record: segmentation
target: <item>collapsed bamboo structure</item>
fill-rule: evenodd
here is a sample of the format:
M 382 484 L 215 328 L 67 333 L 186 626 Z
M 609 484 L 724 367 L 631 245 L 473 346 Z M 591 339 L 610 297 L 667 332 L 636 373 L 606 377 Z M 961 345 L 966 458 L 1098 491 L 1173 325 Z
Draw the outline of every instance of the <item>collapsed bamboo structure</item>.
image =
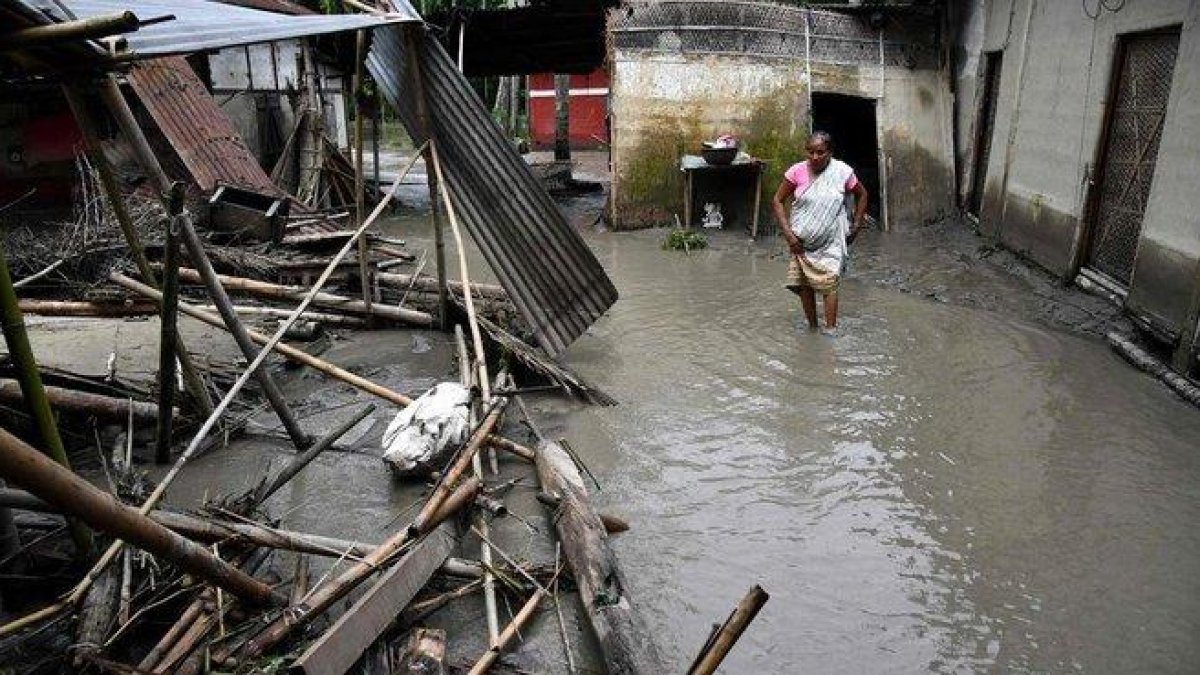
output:
M 505 370 L 495 370 L 498 350 L 513 355 L 569 392 L 589 389 L 563 368 L 538 357 L 510 325 L 488 320 L 487 305 L 510 308 L 514 301 L 503 287 L 472 282 L 453 188 L 442 166 L 436 116 L 427 102 L 418 25 L 401 29 L 416 61 L 404 73 L 413 88 L 421 131 L 427 139 L 372 212 L 365 214 L 361 117 L 356 116 L 354 162 L 347 160 L 321 131 L 319 86 L 312 49 L 303 47 L 304 109 L 289 144 L 303 160 L 297 179 L 298 203 L 354 202 L 352 231 L 308 235 L 297 227 L 290 243 L 305 252 L 342 245 L 332 257 L 302 256 L 286 275 L 273 269 L 276 258 L 259 256 L 250 274 L 231 274 L 184 203 L 184 186 L 171 180 L 111 74 L 100 76 L 97 91 L 147 177 L 168 223 L 162 247 L 146 247 L 122 203 L 114 171 L 102 155 L 83 80 L 63 85 L 140 282 L 125 273 L 131 265 L 105 270 L 101 279 L 127 293 L 116 301 L 16 299 L 4 270 L 5 334 L 20 371 L 18 382 L 0 380 L 0 404 L 29 404 L 39 436 L 33 444 L 0 429 L 0 475 L 25 491 L 0 487 L 0 517 L 13 509 L 66 518 L 81 552 L 90 550 L 88 524 L 108 545 L 81 580 L 58 601 L 0 627 L 0 637 L 12 638 L 70 612 L 81 618 L 73 664 L 120 672 L 200 672 L 211 667 L 254 668 L 258 660 L 291 652 L 296 673 L 343 673 L 376 645 L 398 638 L 424 616 L 481 589 L 487 620 L 487 647 L 469 670 L 480 674 L 494 667 L 522 630 L 535 630 L 540 607 L 558 600 L 560 575 L 571 574 L 610 672 L 660 672 L 663 664 L 630 597 L 607 539 L 610 530 L 591 504 L 573 459 L 558 444 L 544 442 L 535 450 L 502 435 L 505 411 L 519 391 Z M 459 365 L 475 406 L 469 435 L 456 446 L 414 515 L 375 544 L 284 529 L 268 512 L 274 496 L 353 428 L 376 413 L 374 404 L 359 409 L 314 442 L 265 361 L 275 353 L 400 408 L 414 399 L 282 340 L 302 319 L 351 328 L 376 328 L 383 323 L 445 330 L 460 297 L 471 345 L 461 338 Z M 19 351 L 20 308 L 60 316 L 160 316 L 156 381 L 139 400 L 39 383 L 36 364 Z M 208 504 L 202 515 L 166 508 L 163 496 L 187 464 L 200 453 L 252 378 L 297 452 L 284 466 L 243 494 Z M 509 516 L 495 453 L 483 456 L 496 448 L 532 463 L 553 508 L 551 519 L 567 564 L 519 563 L 495 543 L 489 519 Z M 379 271 L 378 258 L 409 262 L 415 257 L 384 238 L 365 236 L 419 156 L 425 159 L 435 227 L 436 277 Z M 101 448 L 101 469 L 117 474 L 104 492 L 70 470 L 50 412 L 83 413 L 121 431 L 122 459 L 113 463 Z M 246 363 L 232 383 L 206 381 L 181 335 L 180 313 L 227 332 Z M 0 36 L 14 46 L 87 37 L 128 26 L 115 20 L 108 23 Z M 155 424 L 155 458 L 175 464 L 150 488 L 134 468 L 134 445 L 148 445 L 137 433 Z M 418 629 L 409 640 L 405 661 L 444 666 L 446 635 Z M 363 593 L 315 639 L 303 633 L 358 589 Z M 460 281 L 447 280 L 443 226 L 448 226 L 457 246 Z M 464 533 L 463 522 L 478 536 L 479 561 L 452 558 Z M 717 663 L 748 622 L 743 613 L 711 652 Z M 281 578 L 270 558 L 275 550 L 297 553 L 291 580 Z M 429 313 L 394 303 L 411 292 L 438 297 Z M 334 178 L 322 193 L 322 176 L 332 166 L 335 173 L 353 166 L 353 188 Z M 281 318 L 273 335 L 250 329 L 248 317 Z M 329 574 L 310 580 L 309 557 L 333 560 Z M 187 302 L 181 284 L 199 285 L 205 297 L 203 308 Z M 266 307 L 235 306 L 230 294 L 252 295 Z M 512 597 L 517 611 L 502 626 L 498 606 Z M 63 264 L 57 262 L 27 277 L 31 285 Z M 458 579 L 451 590 L 429 584 L 435 576 Z M 171 619 L 159 633 L 145 630 L 164 613 Z M 365 31 L 358 32 L 356 66 L 364 59 Z M 337 272 L 346 282 L 336 291 L 323 288 Z M 180 384 L 188 395 L 173 401 Z M 302 286 L 286 285 L 299 274 Z

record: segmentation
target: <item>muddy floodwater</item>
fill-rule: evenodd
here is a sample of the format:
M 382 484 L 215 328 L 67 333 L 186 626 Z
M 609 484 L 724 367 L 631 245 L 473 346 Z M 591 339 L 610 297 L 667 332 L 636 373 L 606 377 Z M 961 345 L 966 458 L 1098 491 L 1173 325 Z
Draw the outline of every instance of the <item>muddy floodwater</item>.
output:
M 825 673 L 999 672 L 1196 673 L 1200 645 L 1200 413 L 1115 357 L 1103 343 L 996 309 L 957 306 L 854 278 L 843 285 L 841 334 L 832 338 L 804 330 L 798 302 L 779 286 L 786 267 L 770 242 L 751 245 L 732 233 L 717 233 L 709 250 L 686 254 L 659 250 L 660 230 L 587 237 L 621 292 L 621 300 L 566 354 L 565 362 L 622 402 L 614 408 L 573 408 L 553 414 L 556 432 L 570 438 L 602 483 L 599 502 L 630 517 L 635 528 L 616 540 L 622 564 L 664 650 L 682 672 L 714 622 L 720 622 L 751 584 L 762 584 L 772 598 L 726 662 L 726 673 Z M 889 260 L 889 237 L 873 233 L 861 246 L 860 264 Z M 1002 297 L 1012 289 L 976 287 Z
M 772 597 L 725 663 L 725 673 L 1195 673 L 1200 657 L 1200 412 L 1116 358 L 1095 334 L 1107 318 L 1095 303 L 991 264 L 959 236 L 957 252 L 927 238 L 869 233 L 857 248 L 852 278 L 843 284 L 840 335 L 808 333 L 795 297 L 780 288 L 786 265 L 777 242 L 718 231 L 709 249 L 688 254 L 660 250 L 665 230 L 599 234 L 579 224 L 620 291 L 620 301 L 564 354 L 564 362 L 621 402 L 603 409 L 542 395 L 526 401 L 547 435 L 568 438 L 603 488 L 592 492 L 601 509 L 628 517 L 634 527 L 614 540 L 626 576 L 674 673 L 684 672 L 713 624 L 721 621 L 753 583 L 762 585 Z M 380 541 L 420 492 L 396 487 L 376 459 L 377 441 L 390 412 L 348 436 L 358 451 L 323 459 L 275 505 L 290 527 L 345 538 Z M 439 333 L 376 330 L 337 344 L 324 356 L 396 389 L 415 393 L 454 374 L 450 339 Z M 214 455 L 199 464 L 189 488 L 196 495 L 260 476 L 265 462 L 284 462 L 290 450 L 277 443 L 272 455 Z M 296 403 L 306 424 L 349 412 L 369 399 L 306 374 Z M 537 672 L 567 672 L 553 627 L 542 647 L 527 642 L 513 658 Z M 391 222 L 390 231 L 419 249 L 429 232 L 421 218 Z M 462 658 L 482 651 L 480 644 L 461 647 Z

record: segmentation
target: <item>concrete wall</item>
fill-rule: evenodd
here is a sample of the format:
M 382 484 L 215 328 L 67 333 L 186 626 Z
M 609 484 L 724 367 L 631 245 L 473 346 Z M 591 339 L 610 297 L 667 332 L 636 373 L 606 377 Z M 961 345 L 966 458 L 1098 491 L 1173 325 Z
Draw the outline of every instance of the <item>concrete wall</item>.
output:
M 935 41 L 936 18 L 908 16 L 883 28 L 882 55 L 877 32 L 860 18 L 764 3 L 635 3 L 632 11 L 618 10 L 611 63 L 612 213 L 616 228 L 645 227 L 669 223 L 682 211 L 683 185 L 677 162 L 682 154 L 699 154 L 701 142 L 727 132 L 738 136 L 749 153 L 768 162 L 763 191 L 765 225 L 771 221 L 766 204 L 787 167 L 803 158 L 802 144 L 809 129 L 809 74 L 814 91 L 847 94 L 875 100 L 880 148 L 887 179 L 885 215 L 892 229 L 915 226 L 951 213 L 954 200 L 952 100 L 947 70 L 941 67 Z
M 958 34 L 970 34 L 981 17 L 985 25 L 982 48 L 963 42 L 968 63 L 960 64 L 960 83 L 974 79 L 975 92 L 959 91 L 955 114 L 960 130 L 978 123 L 979 74 L 976 51 L 1003 51 L 1003 63 L 980 224 L 980 230 L 1060 276 L 1072 278 L 1083 262 L 1084 221 L 1092 173 L 1102 138 L 1105 109 L 1119 37 L 1124 34 L 1183 24 L 1182 39 L 1164 131 L 1128 299 L 1129 307 L 1172 335 L 1196 320 L 1187 316 L 1197 288 L 1196 269 L 1200 253 L 1200 229 L 1194 216 L 1198 212 L 1193 179 L 1200 131 L 1200 82 L 1196 0 L 1128 1 L 1116 12 L 1104 10 L 1093 20 L 1084 13 L 1084 6 L 1094 11 L 1096 3 L 1061 2 L 1052 0 L 990 0 L 958 16 Z

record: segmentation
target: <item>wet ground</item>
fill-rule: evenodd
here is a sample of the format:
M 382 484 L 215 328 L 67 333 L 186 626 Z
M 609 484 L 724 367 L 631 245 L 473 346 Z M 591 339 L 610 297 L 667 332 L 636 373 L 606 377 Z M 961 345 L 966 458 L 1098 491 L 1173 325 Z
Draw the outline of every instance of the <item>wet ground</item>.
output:
M 1090 673 L 1192 673 L 1200 659 L 1200 413 L 1115 357 L 1097 336 L 1121 321 L 1103 301 L 1065 289 L 951 222 L 904 234 L 867 233 L 857 248 L 852 277 L 843 284 L 841 330 L 836 337 L 808 332 L 794 297 L 780 287 L 786 264 L 777 241 L 750 242 L 740 232 L 710 232 L 711 248 L 689 254 L 660 250 L 663 229 L 617 234 L 592 229 L 597 199 L 563 202 L 619 288 L 621 299 L 564 357 L 565 363 L 621 401 L 616 408 L 595 408 L 544 396 L 529 401 L 547 435 L 567 437 L 600 481 L 599 506 L 630 518 L 634 529 L 614 539 L 625 573 L 673 670 L 683 672 L 710 630 L 756 582 L 773 597 L 728 658 L 723 673 L 1085 672 Z M 381 411 L 275 504 L 287 527 L 378 542 L 419 490 L 396 487 L 371 452 L 392 411 Z M 450 341 L 441 334 L 391 331 L 344 337 L 325 357 L 411 394 L 452 373 Z M 288 448 L 263 437 L 207 458 L 172 500 L 191 500 L 218 486 L 251 482 L 270 462 L 282 462 Z M 297 375 L 288 387 L 315 429 L 369 400 L 314 376 Z M 514 661 L 541 672 L 566 672 L 552 617 L 544 614 Z M 520 524 L 509 524 L 508 540 L 523 557 L 546 562 L 551 554 Z M 392 221 L 389 230 L 418 248 L 429 232 L 421 212 Z M 478 621 L 480 608 L 467 604 L 445 622 Z M 459 660 L 478 650 L 469 642 L 451 647 Z M 537 505 L 517 506 L 532 517 Z

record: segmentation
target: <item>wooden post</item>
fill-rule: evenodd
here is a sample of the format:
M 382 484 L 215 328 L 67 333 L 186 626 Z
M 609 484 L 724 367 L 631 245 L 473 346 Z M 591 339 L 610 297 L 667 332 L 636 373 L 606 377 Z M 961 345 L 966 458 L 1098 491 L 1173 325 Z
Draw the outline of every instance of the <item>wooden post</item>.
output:
M 63 91 L 73 115 L 80 129 L 85 151 L 97 171 L 102 188 L 119 225 L 139 273 L 152 286 L 158 286 L 136 228 L 121 196 L 112 167 L 99 147 L 95 121 L 90 114 L 76 85 L 65 84 Z M 181 336 L 177 336 L 175 349 L 188 394 L 201 413 L 206 416 L 212 412 L 213 406 L 206 387 L 194 364 Z
M 275 600 L 270 586 L 252 578 L 215 557 L 205 549 L 144 516 L 47 458 L 12 434 L 0 429 L 0 474 L 67 514 L 75 516 L 99 529 L 150 552 L 255 604 L 271 604 Z
M 177 325 L 178 307 L 178 270 L 177 241 L 179 230 L 179 214 L 183 207 L 184 187 L 180 182 L 172 186 L 170 219 L 167 223 L 163 261 L 163 300 L 160 318 L 159 373 L 159 405 L 157 425 L 155 462 L 159 464 L 166 464 L 170 462 L 172 435 L 172 409 L 175 391 L 176 355 L 175 347 L 178 337 Z
M 257 353 L 245 327 L 234 310 L 231 302 L 217 278 L 199 237 L 192 226 L 189 216 L 184 211 L 178 220 L 184 244 L 193 263 L 199 271 L 214 303 L 218 308 L 224 322 L 248 361 L 254 361 Z M 165 199 L 170 187 L 170 183 L 112 76 L 108 75 L 103 82 L 101 91 L 106 104 L 115 117 L 122 132 L 130 142 L 140 163 L 160 192 L 160 198 Z M 254 374 L 296 448 L 302 450 L 310 443 L 293 416 L 282 394 L 267 370 L 258 368 Z
M 35 423 L 44 451 L 56 462 L 70 472 L 70 464 L 45 392 L 17 301 L 7 263 L 7 253 L 0 241 L 0 319 L 10 358 L 15 367 L 18 380 L 25 403 Z M 82 558 L 92 554 L 92 533 L 77 520 L 68 520 L 70 534 L 78 555 Z
M 556 73 L 554 77 L 555 91 L 555 107 L 556 117 L 554 155 L 555 161 L 570 161 L 571 157 L 569 134 L 569 102 L 570 74 Z
M 627 594 L 624 580 L 608 542 L 604 525 L 591 504 L 582 477 L 567 452 L 556 442 L 541 442 L 536 457 L 538 476 L 544 490 L 559 499 L 554 523 L 579 591 L 584 608 L 610 672 L 635 674 L 667 672 L 644 620 Z

